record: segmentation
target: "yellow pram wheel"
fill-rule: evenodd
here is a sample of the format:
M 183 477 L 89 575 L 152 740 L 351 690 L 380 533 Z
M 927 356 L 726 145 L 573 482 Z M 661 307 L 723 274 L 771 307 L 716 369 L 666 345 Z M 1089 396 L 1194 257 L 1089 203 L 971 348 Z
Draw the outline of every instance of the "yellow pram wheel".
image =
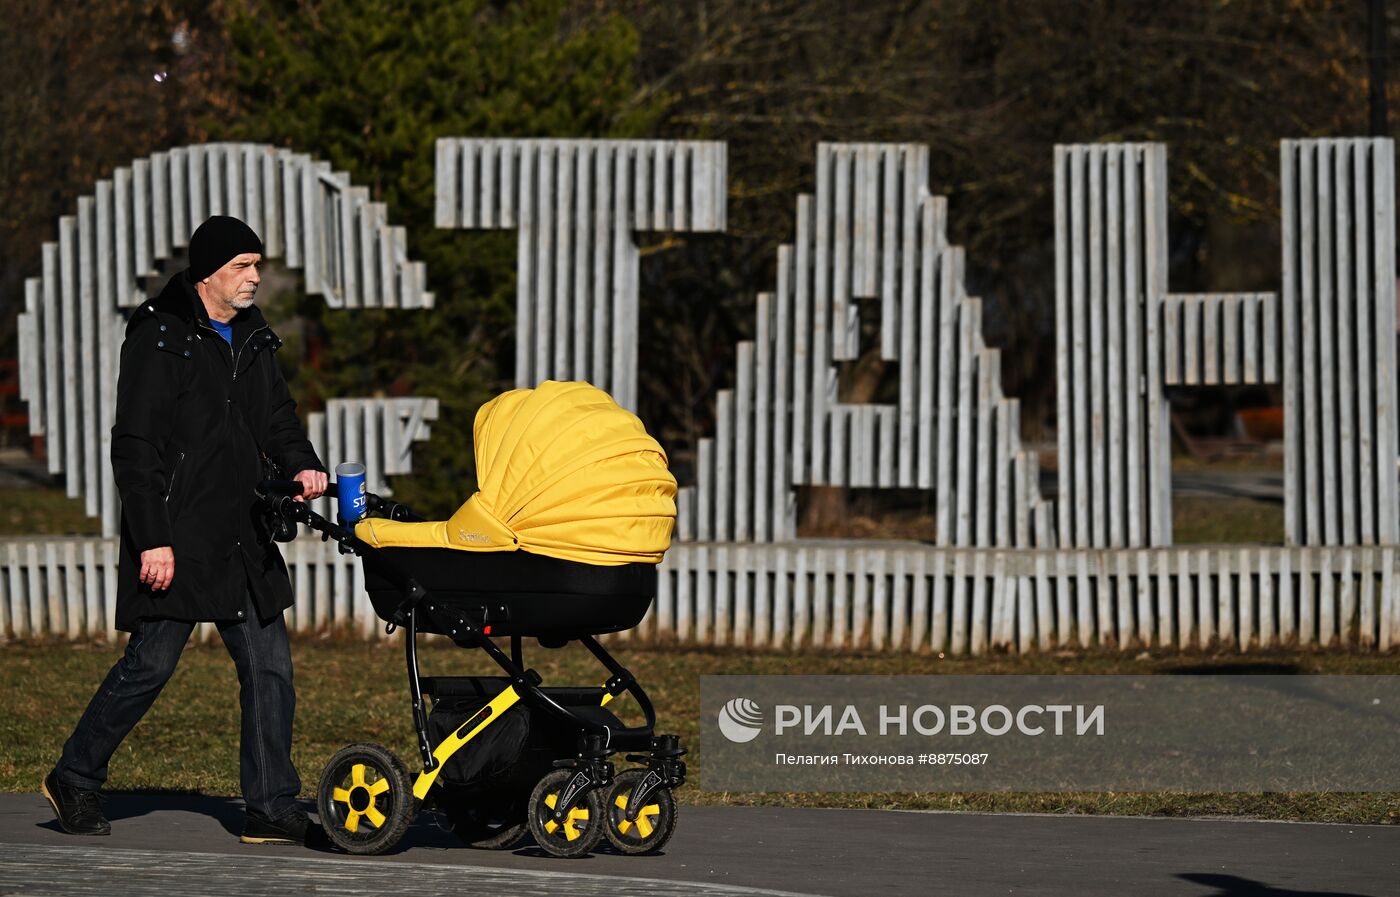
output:
M 402 837 L 416 812 L 417 804 L 407 772 L 396 756 L 384 746 L 371 743 L 356 743 L 343 748 L 327 764 L 318 786 L 318 807 L 322 825 L 329 839 L 340 848 L 352 854 L 379 854 L 394 847 Z
M 629 855 L 649 854 L 661 850 L 673 834 L 677 815 L 677 806 L 670 788 L 660 785 L 645 795 L 639 808 L 632 815 L 627 812 L 637 786 L 647 775 L 647 769 L 629 769 L 617 775 L 607 793 L 605 834 L 608 840 L 619 852 Z
M 559 857 L 581 857 L 592 851 L 603 837 L 603 809 L 600 789 L 592 789 L 570 802 L 569 806 L 561 807 L 558 802 L 576 773 L 570 769 L 561 769 L 550 773 L 542 778 L 531 794 L 528 810 L 528 819 L 530 830 L 540 847 L 550 854 Z

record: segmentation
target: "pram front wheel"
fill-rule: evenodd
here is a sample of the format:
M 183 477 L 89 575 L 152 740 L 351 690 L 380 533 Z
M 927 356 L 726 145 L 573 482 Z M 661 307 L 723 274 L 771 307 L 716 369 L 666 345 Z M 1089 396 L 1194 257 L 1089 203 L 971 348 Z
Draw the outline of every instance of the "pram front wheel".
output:
M 565 791 L 575 772 L 569 769 L 559 769 L 543 777 L 532 792 L 528 807 L 528 821 L 530 830 L 540 847 L 553 856 L 570 858 L 583 856 L 592 851 L 603 837 L 604 813 L 600 789 L 594 788 L 575 800 L 565 810 L 562 821 L 555 818 L 561 793 Z
M 677 816 L 677 806 L 670 788 L 662 785 L 645 796 L 641 808 L 628 819 L 628 809 L 635 787 L 646 777 L 647 769 L 629 769 L 617 775 L 607 794 L 604 832 L 608 840 L 619 852 L 629 855 L 649 854 L 661 850 L 673 834 Z
M 323 829 L 334 844 L 349 853 L 365 855 L 378 854 L 394 847 L 402 837 L 413 817 L 417 806 L 408 774 L 399 759 L 385 747 L 371 743 L 356 743 L 343 748 L 327 764 L 318 787 L 318 807 Z

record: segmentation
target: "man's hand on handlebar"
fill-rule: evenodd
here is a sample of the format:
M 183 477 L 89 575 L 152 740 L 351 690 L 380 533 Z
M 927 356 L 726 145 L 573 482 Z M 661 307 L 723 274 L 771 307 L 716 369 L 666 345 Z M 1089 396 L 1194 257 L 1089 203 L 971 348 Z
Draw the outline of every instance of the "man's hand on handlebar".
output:
M 167 589 L 173 579 L 174 571 L 174 556 L 172 547 L 163 546 L 146 550 L 141 553 L 140 583 L 149 584 L 152 590 L 158 591 Z
M 303 470 L 295 475 L 294 480 L 302 485 L 302 494 L 294 497 L 296 501 L 301 501 L 315 499 L 321 496 L 326 490 L 328 483 L 328 477 L 325 472 L 312 470 Z

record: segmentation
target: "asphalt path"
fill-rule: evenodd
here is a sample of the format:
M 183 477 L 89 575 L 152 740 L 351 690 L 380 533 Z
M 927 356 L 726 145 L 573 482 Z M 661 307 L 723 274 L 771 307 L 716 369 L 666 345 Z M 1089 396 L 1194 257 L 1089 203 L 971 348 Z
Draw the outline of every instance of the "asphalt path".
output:
M 662 856 L 626 857 L 603 852 L 578 860 L 551 859 L 532 846 L 506 853 L 466 849 L 423 814 L 393 853 L 365 859 L 303 848 L 246 846 L 236 840 L 243 814 L 237 800 L 182 794 L 117 793 L 108 798 L 107 811 L 115 829 L 110 837 L 78 838 L 60 832 L 45 801 L 38 794 L 0 794 L 0 895 L 239 895 L 461 895 L 547 894 L 574 897 L 689 894 L 728 897 L 774 894 L 864 897 L 868 895 L 1021 895 L 1239 897 L 1299 897 L 1305 895 L 1400 897 L 1400 827 L 1231 821 L 731 807 L 681 807 L 676 835 Z

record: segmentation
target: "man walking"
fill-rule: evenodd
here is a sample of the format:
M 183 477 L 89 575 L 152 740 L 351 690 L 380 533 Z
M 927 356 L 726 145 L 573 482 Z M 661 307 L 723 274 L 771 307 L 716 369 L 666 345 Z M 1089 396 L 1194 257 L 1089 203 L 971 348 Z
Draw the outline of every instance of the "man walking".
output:
M 326 489 L 327 477 L 296 416 L 295 405 L 272 355 L 281 344 L 253 303 L 259 282 L 263 247 L 255 232 L 236 218 L 217 216 L 206 220 L 190 238 L 190 267 L 173 277 L 159 295 L 132 313 L 122 347 L 111 455 L 122 511 L 116 623 L 131 634 L 124 653 L 98 689 L 41 788 L 67 833 L 101 835 L 111 832 L 97 794 L 107 777 L 109 759 L 167 683 L 196 622 L 214 622 L 235 664 L 241 687 L 241 786 L 246 805 L 244 843 L 304 843 L 310 822 L 295 801 L 301 785 L 290 755 L 295 700 L 289 644 L 281 613 L 293 602 L 283 558 L 255 510 L 254 491 L 265 455 L 301 481 L 305 498 L 316 498 Z

